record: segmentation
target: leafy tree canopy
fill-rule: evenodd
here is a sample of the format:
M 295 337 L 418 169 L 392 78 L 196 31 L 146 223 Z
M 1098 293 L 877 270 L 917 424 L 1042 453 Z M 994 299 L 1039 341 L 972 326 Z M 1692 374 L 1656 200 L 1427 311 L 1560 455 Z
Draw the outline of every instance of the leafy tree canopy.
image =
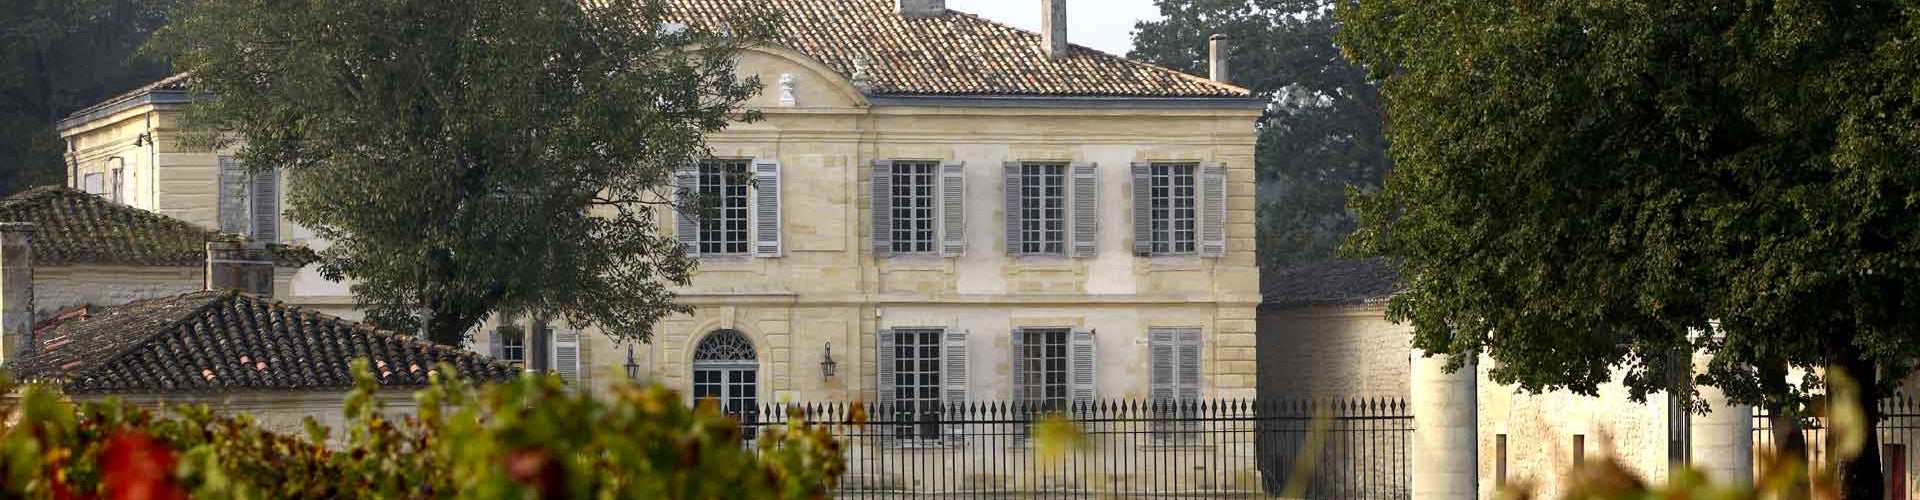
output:
M 65 146 L 53 127 L 64 116 L 106 98 L 165 76 L 167 64 L 133 57 L 136 50 L 163 21 L 174 0 L 25 0 L 10 2 L 0 12 L 0 196 L 40 185 L 62 184 Z
M 1376 85 L 1369 80 L 1364 69 L 1343 57 L 1332 39 L 1340 24 L 1332 14 L 1333 0 L 1155 0 L 1164 19 L 1136 24 L 1135 47 L 1129 57 L 1168 66 L 1194 75 L 1207 75 L 1208 38 L 1217 32 L 1232 37 L 1229 63 L 1231 80 L 1273 101 L 1261 119 L 1255 164 L 1260 178 L 1260 265 L 1269 269 L 1316 262 L 1330 257 L 1343 238 L 1354 229 L 1353 218 L 1346 208 L 1347 188 L 1377 189 L 1391 166 L 1386 154 L 1382 107 Z
M 755 119 L 740 107 L 761 85 L 734 72 L 734 50 L 769 34 L 773 16 L 737 18 L 726 34 L 665 23 L 659 2 L 634 0 L 350 0 L 336 1 L 190 0 L 176 21 L 156 35 L 155 48 L 177 56 L 177 69 L 192 72 L 190 87 L 219 97 L 198 102 L 188 117 L 202 131 L 229 131 L 241 144 L 237 157 L 251 167 L 280 167 L 291 173 L 286 216 L 332 244 L 321 252 L 327 277 L 354 280 L 353 292 L 370 317 L 406 330 L 414 321 L 435 342 L 457 345 L 477 322 L 502 309 L 532 311 L 580 326 L 596 325 L 620 340 L 646 340 L 653 322 L 684 307 L 673 304 L 669 286 L 686 283 L 693 264 L 672 238 L 660 235 L 651 205 L 667 191 L 672 169 L 706 155 L 702 136 L 739 119 Z
M 1341 43 L 1385 85 L 1395 169 L 1384 190 L 1356 201 L 1362 227 L 1350 243 L 1357 252 L 1400 259 L 1404 292 L 1390 304 L 1389 316 L 1413 324 L 1415 346 L 1431 353 L 1493 357 L 1492 380 L 1535 391 L 1561 389 L 1590 394 L 1617 374 L 1637 398 L 1664 389 L 1692 390 L 1682 377 L 1666 377 L 1669 360 L 1699 349 L 1715 355 L 1709 369 L 1691 382 L 1724 389 L 1736 402 L 1795 408 L 1821 387 L 1816 377 L 1792 384 L 1786 368 L 1839 368 L 1861 380 L 1869 427 L 1875 401 L 1911 372 L 1920 341 L 1920 169 L 1913 168 L 1920 145 L 1919 4 L 1889 1 L 1490 2 L 1479 0 L 1347 0 L 1340 4 Z M 1880 497 L 1872 443 L 1866 454 L 1842 467 L 1848 498 Z

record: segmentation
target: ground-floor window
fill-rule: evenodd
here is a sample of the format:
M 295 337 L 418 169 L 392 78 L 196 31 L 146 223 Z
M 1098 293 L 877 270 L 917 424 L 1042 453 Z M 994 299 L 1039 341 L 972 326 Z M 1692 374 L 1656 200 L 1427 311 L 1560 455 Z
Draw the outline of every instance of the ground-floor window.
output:
M 744 419 L 754 418 L 757 406 L 757 355 L 750 341 L 737 330 L 718 330 L 708 335 L 695 347 L 693 365 L 693 396 L 696 402 L 712 400 L 721 410 Z
M 940 435 L 939 422 L 942 409 L 942 330 L 934 329 L 894 330 L 894 405 L 898 421 L 909 424 L 896 427 L 896 438 L 937 439 Z
M 1068 339 L 1070 331 L 1064 328 L 1028 328 L 1015 330 L 1016 361 L 1018 365 L 1016 397 L 1023 405 L 1037 410 L 1052 411 L 1065 409 L 1068 401 L 1069 379 Z

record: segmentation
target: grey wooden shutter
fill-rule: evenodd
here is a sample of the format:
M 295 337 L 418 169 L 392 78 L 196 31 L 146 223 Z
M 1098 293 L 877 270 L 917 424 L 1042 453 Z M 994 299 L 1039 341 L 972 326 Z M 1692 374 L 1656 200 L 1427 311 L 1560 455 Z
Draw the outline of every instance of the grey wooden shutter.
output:
M 503 359 L 504 354 L 504 339 L 500 336 L 502 335 L 498 329 L 493 329 L 489 331 L 489 356 L 497 360 Z
M 969 381 L 968 331 L 963 329 L 949 329 L 944 332 L 942 381 L 944 386 L 943 401 L 947 409 L 944 414 L 948 420 L 959 420 L 963 415 Z M 959 424 L 947 424 L 942 431 L 948 441 L 957 442 L 965 437 Z
M 890 422 L 895 420 L 893 407 L 895 399 L 895 332 L 891 329 L 878 329 L 876 337 L 875 359 L 877 368 L 876 383 L 876 407 L 872 416 Z M 890 430 L 886 433 L 891 434 Z
M 1227 173 L 1224 165 L 1217 163 L 1206 163 L 1201 166 L 1199 180 L 1201 193 L 1199 221 L 1200 231 L 1199 254 L 1204 257 L 1222 257 L 1225 252 L 1227 239 L 1225 230 L 1227 207 Z
M 1072 255 L 1076 257 L 1093 257 L 1097 251 L 1098 223 L 1098 179 L 1096 165 L 1092 163 L 1073 163 L 1071 167 L 1072 195 Z
M 676 205 L 678 209 L 675 234 L 685 252 L 690 255 L 699 253 L 699 233 L 700 221 L 703 216 L 699 205 L 698 188 L 699 179 L 696 166 L 686 166 L 675 171 L 675 187 L 677 191 Z
M 1149 334 L 1150 358 L 1150 390 L 1149 397 L 1156 406 L 1165 405 L 1175 400 L 1177 393 L 1176 367 L 1177 361 L 1176 337 L 1173 330 L 1165 329 L 1152 329 Z
M 1028 401 L 1031 396 L 1026 393 L 1027 388 L 1026 377 L 1027 354 L 1025 344 L 1024 331 L 1020 328 L 1012 328 L 1011 333 L 1012 368 L 1011 375 L 1013 387 L 1012 396 L 1015 403 L 1023 403 Z
M 965 228 L 965 188 L 964 165 L 960 163 L 948 163 L 941 166 L 940 200 L 941 214 L 941 252 L 943 256 L 954 257 L 962 255 L 966 249 Z
M 235 234 L 247 234 L 248 214 L 247 196 L 248 186 L 246 169 L 233 157 L 223 156 L 218 158 L 218 183 L 217 218 L 220 232 Z
M 566 329 L 551 329 L 551 336 L 553 345 L 550 369 L 570 384 L 578 382 L 580 377 L 580 350 L 578 330 Z
M 1010 161 L 1003 163 L 1004 191 L 1005 246 L 1007 255 L 1021 255 L 1021 219 L 1020 208 L 1022 189 L 1019 162 Z
M 754 254 L 759 257 L 778 257 L 782 255 L 781 232 L 781 220 L 782 212 L 780 192 L 781 174 L 780 164 L 777 160 L 759 159 L 753 162 L 755 183 L 754 190 Z
M 1201 395 L 1201 381 L 1202 347 L 1201 330 L 1197 328 L 1177 329 L 1178 342 L 1177 384 L 1176 396 L 1180 401 L 1189 403 L 1199 400 Z
M 1151 198 L 1151 162 L 1135 162 L 1131 164 L 1132 185 L 1133 238 L 1133 248 L 1135 255 L 1148 256 L 1152 254 Z
M 250 236 L 257 242 L 274 243 L 279 242 L 278 235 L 279 202 L 278 195 L 278 177 L 276 169 L 262 169 L 252 171 L 252 187 L 250 192 L 251 230 Z
M 1076 329 L 1071 332 L 1069 341 L 1070 397 L 1074 406 L 1083 410 L 1087 408 L 1094 402 L 1095 396 L 1096 367 L 1095 346 L 1091 330 Z
M 871 194 L 872 237 L 873 251 L 875 255 L 888 255 L 892 252 L 891 231 L 891 177 L 893 161 L 887 159 L 873 160 L 870 176 Z

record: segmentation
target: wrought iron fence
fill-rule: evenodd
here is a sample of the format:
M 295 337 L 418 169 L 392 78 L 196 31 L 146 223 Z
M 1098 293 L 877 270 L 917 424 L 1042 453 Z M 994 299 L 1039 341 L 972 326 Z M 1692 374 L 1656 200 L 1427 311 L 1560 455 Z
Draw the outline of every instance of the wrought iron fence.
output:
M 990 402 L 905 408 L 845 403 L 768 405 L 741 417 L 748 429 L 784 424 L 789 417 L 828 426 L 847 452 L 848 466 L 837 494 L 842 497 L 1045 495 L 1051 497 L 1136 495 L 1234 497 L 1355 498 L 1400 499 L 1408 498 L 1408 458 L 1413 419 L 1404 400 L 1377 399 L 1336 401 L 1195 401 L 1176 405 L 1131 401 L 1107 401 L 1069 406 Z M 1037 445 L 1036 430 L 1051 417 L 1077 427 L 1077 441 L 1066 446 Z
M 1920 443 L 1920 404 L 1913 398 L 1901 396 L 1881 400 L 1878 405 L 1881 418 L 1875 429 L 1879 442 L 1880 459 L 1885 483 L 1886 498 L 1892 500 L 1908 500 L 1920 495 L 1920 489 L 1914 484 L 1920 475 L 1912 463 L 1910 445 Z M 1804 420 L 1800 425 L 1807 447 L 1808 463 L 1819 464 L 1827 457 L 1827 424 L 1824 418 L 1812 417 Z M 1764 411 L 1755 411 L 1752 423 L 1756 474 L 1765 454 L 1773 452 L 1777 447 L 1772 420 Z

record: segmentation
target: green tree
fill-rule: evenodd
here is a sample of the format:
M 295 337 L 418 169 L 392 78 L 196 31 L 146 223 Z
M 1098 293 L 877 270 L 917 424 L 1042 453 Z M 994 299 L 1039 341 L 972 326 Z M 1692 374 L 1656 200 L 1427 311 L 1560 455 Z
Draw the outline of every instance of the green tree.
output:
M 1412 323 L 1416 348 L 1463 358 L 1484 354 L 1499 362 L 1490 377 L 1532 391 L 1563 389 L 1588 394 L 1618 375 L 1636 399 L 1661 390 L 1693 391 L 1694 384 L 1722 388 L 1734 401 L 1799 413 L 1815 392 L 1834 387 L 1817 370 L 1841 370 L 1861 380 L 1859 403 L 1832 407 L 1835 417 L 1863 416 L 1868 430 L 1879 420 L 1873 403 L 1911 373 L 1920 342 L 1920 173 L 1914 166 L 1920 146 L 1920 43 L 1920 6 L 1912 2 L 1694 1 L 1489 2 L 1481 0 L 1346 0 L 1340 4 L 1342 46 L 1384 84 L 1396 168 L 1383 190 L 1356 200 L 1362 226 L 1349 243 L 1356 252 L 1399 259 L 1404 290 L 1388 307 L 1391 318 Z M 1870 432 L 1862 454 L 1840 462 L 1838 473 L 1848 499 L 1881 498 L 1877 447 Z M 1714 355 L 1706 372 L 1691 379 L 1667 376 L 1675 358 L 1695 350 Z M 1815 374 L 1789 381 L 1789 367 Z
M 737 48 L 770 34 L 773 16 L 738 17 L 725 33 L 669 23 L 659 2 L 550 0 L 348 0 L 338 1 L 193 0 L 155 38 L 155 49 L 177 56 L 177 69 L 192 73 L 190 88 L 219 97 L 197 101 L 188 118 L 199 131 L 224 131 L 241 143 L 237 156 L 248 165 L 280 167 L 290 173 L 286 217 L 329 241 L 321 271 L 331 279 L 352 279 L 356 300 L 386 326 L 418 330 L 437 343 L 458 345 L 474 325 L 500 309 L 530 311 L 579 326 L 596 325 L 619 340 L 646 340 L 655 320 L 685 307 L 674 304 L 670 286 L 687 283 L 694 262 L 657 229 L 657 200 L 672 199 L 671 171 L 706 155 L 703 137 L 737 120 L 758 118 L 741 104 L 761 87 L 756 79 L 737 76 L 732 60 Z
M 166 63 L 132 57 L 149 35 L 162 24 L 172 0 L 26 0 L 11 2 L 0 13 L 0 196 L 35 186 L 62 183 L 65 145 L 53 128 L 59 119 L 102 99 L 165 76 Z
M 1354 218 L 1347 209 L 1347 189 L 1377 190 L 1390 167 L 1383 130 L 1384 112 L 1376 84 L 1369 80 L 1364 69 L 1344 58 L 1332 40 L 1340 25 L 1332 14 L 1332 0 L 1155 0 L 1164 19 L 1137 23 L 1131 57 L 1198 75 L 1207 75 L 1208 38 L 1217 32 L 1232 37 L 1229 60 L 1233 83 L 1245 86 L 1272 103 L 1261 118 L 1255 164 L 1261 181 L 1259 215 L 1259 263 L 1269 269 L 1327 260 L 1354 226 Z

